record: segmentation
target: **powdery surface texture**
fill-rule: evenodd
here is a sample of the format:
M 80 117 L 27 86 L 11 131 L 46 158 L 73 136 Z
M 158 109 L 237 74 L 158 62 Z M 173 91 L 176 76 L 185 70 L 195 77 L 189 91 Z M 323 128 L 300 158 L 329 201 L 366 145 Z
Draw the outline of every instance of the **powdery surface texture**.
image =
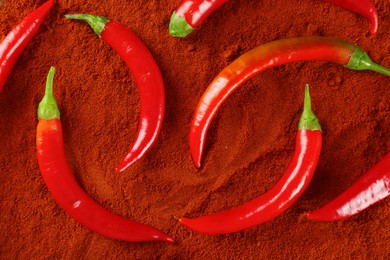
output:
M 197 171 L 191 160 L 188 137 L 193 112 L 199 99 L 209 83 L 225 66 L 245 52 L 263 43 L 289 37 L 313 35 L 338 37 L 359 44 L 378 63 L 390 68 L 390 4 L 385 0 L 373 0 L 379 12 L 379 30 L 375 36 L 369 36 L 369 23 L 364 17 L 320 0 L 307 1 L 277 0 L 229 1 L 210 16 L 201 27 L 186 39 L 179 39 L 168 36 L 169 17 L 180 1 L 124 1 L 64 1 L 58 1 L 14 67 L 0 96 L 0 258 L 126 259 L 152 259 L 301 258 L 355 258 L 390 259 L 390 200 L 386 199 L 348 220 L 326 223 L 306 220 L 305 213 L 323 206 L 347 188 L 389 152 L 390 106 L 390 82 L 388 77 L 373 72 L 348 70 L 339 65 L 327 62 L 300 62 L 267 70 L 256 76 L 239 88 L 225 103 L 214 121 L 208 135 L 203 168 Z M 162 230 L 173 236 L 176 241 L 172 244 L 158 242 L 132 243 L 111 240 L 88 230 L 67 215 L 50 195 L 39 171 L 35 152 L 36 114 L 37 106 L 43 95 L 47 72 L 52 65 L 57 68 L 54 90 L 62 115 L 65 148 L 69 163 L 80 185 L 97 202 L 113 212 Z M 176 221 L 180 216 L 195 217 L 235 207 L 269 190 L 282 175 L 292 157 L 298 121 L 303 102 L 303 90 L 306 83 L 310 84 L 313 106 L 323 128 L 323 147 L 319 164 L 309 188 L 297 202 L 282 215 L 264 224 L 234 234 L 209 236 L 191 232 Z M 137 87 L 124 62 L 83 22 L 65 20 L 65 13 L 88 13 L 106 16 L 127 26 L 141 38 L 152 53 L 162 72 L 166 93 L 166 110 L 164 124 L 157 142 L 142 160 L 119 175 L 113 170 L 126 153 L 135 136 L 139 120 L 139 100 Z M 0 40 L 23 18 L 44 1 L 17 0 L 0 6 Z

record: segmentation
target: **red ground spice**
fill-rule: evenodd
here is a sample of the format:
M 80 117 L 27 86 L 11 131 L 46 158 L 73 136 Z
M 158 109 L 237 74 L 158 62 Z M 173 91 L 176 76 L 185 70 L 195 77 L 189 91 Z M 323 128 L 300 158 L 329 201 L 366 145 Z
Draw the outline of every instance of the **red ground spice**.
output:
M 206 259 L 243 258 L 355 258 L 390 259 L 390 200 L 386 199 L 367 210 L 347 220 L 330 223 L 313 222 L 306 219 L 304 214 L 325 204 L 351 185 L 389 151 L 390 109 L 389 101 L 390 91 L 389 78 L 372 72 L 351 71 L 336 64 L 321 62 L 300 62 L 268 70 L 253 78 L 232 95 L 219 113 L 210 131 L 203 168 L 198 173 L 192 163 L 189 150 L 188 135 L 193 112 L 203 91 L 220 70 L 241 54 L 263 43 L 282 38 L 309 35 L 334 36 L 354 42 L 368 51 L 373 60 L 390 68 L 390 4 L 384 0 L 374 0 L 379 16 L 379 30 L 375 36 L 369 36 L 369 22 L 359 15 L 322 1 L 263 0 L 230 1 L 211 15 L 201 28 L 184 40 L 168 36 L 169 19 L 180 0 L 158 1 L 90 1 L 62 0 L 57 3 L 37 34 L 17 62 L 0 97 L 0 259 L 57 258 L 77 259 L 81 258 L 178 259 L 201 258 Z M 48 191 L 39 172 L 35 150 L 36 112 L 38 103 L 43 95 L 46 75 L 51 65 L 57 68 L 54 91 L 61 110 L 66 151 L 69 162 L 80 184 L 92 198 L 111 211 L 163 230 L 175 237 L 177 243 L 130 243 L 111 240 L 88 230 L 69 217 L 57 204 Z M 269 190 L 281 176 L 293 154 L 295 133 L 303 101 L 303 90 L 306 83 L 310 83 L 313 107 L 323 127 L 324 141 L 320 162 L 310 187 L 291 209 L 272 221 L 234 234 L 210 236 L 194 233 L 178 224 L 177 217 L 183 216 L 194 217 L 234 207 Z M 163 73 L 166 91 L 166 114 L 160 137 L 146 157 L 121 175 L 113 170 L 125 154 L 135 136 L 139 117 L 138 90 L 125 64 L 85 23 L 65 20 L 64 14 L 77 12 L 103 15 L 128 26 L 142 39 L 152 52 Z M 8 1 L 0 7 L 0 40 L 27 14 L 44 2 L 28 0 Z

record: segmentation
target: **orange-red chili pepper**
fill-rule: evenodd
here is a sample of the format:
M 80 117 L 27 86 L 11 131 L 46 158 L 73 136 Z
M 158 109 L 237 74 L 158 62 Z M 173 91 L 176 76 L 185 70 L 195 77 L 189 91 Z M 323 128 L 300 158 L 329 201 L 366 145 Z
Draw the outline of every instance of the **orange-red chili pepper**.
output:
M 72 19 L 84 20 L 91 26 L 95 33 L 113 48 L 125 62 L 134 77 L 139 89 L 140 99 L 140 119 L 136 138 L 124 159 L 119 164 L 116 168 L 116 172 L 122 172 L 143 157 L 149 149 L 156 141 L 160 131 L 164 117 L 165 105 L 164 83 L 159 68 L 152 55 L 147 48 L 134 32 L 119 23 L 112 21 L 104 17 L 85 14 L 69 14 L 65 17 Z
M 344 219 L 352 216 L 358 213 L 376 203 L 382 200 L 390 195 L 390 153 L 388 153 L 381 161 L 372 168 L 350 187 L 336 198 L 321 208 L 307 214 L 307 218 L 312 220 L 329 221 Z
M 304 108 L 299 124 L 298 131 L 296 137 L 295 153 L 290 164 L 282 177 L 270 191 L 236 208 L 229 210 L 191 219 L 183 217 L 179 220 L 181 224 L 197 232 L 208 234 L 224 234 L 239 231 L 262 223 L 272 219 L 281 214 L 286 210 L 301 196 L 308 186 L 311 180 L 316 168 L 321 150 L 322 140 L 321 128 L 317 118 L 312 111 L 308 86 L 306 86 Z
M 332 61 L 343 65 L 348 68 L 358 70 L 372 70 L 390 76 L 390 70 L 383 67 L 373 62 L 361 48 L 349 42 L 335 38 L 319 37 L 297 37 L 299 38 L 282 39 L 264 44 L 242 55 L 221 71 L 211 83 L 206 90 L 198 103 L 193 119 L 190 132 L 190 146 L 192 158 L 196 167 L 200 168 L 201 164 L 202 155 L 206 139 L 207 130 L 219 108 L 231 93 L 247 80 L 256 74 L 266 69 L 280 65 L 298 61 L 320 60 L 327 61 Z
M 27 45 L 33 37 L 38 31 L 42 22 L 54 4 L 54 0 L 49 0 L 41 6 L 26 16 L 20 23 L 16 25 L 0 44 L 0 93 L 15 63 L 22 52 Z
M 39 167 L 43 178 L 50 192 L 62 208 L 73 218 L 81 224 L 94 231 L 110 238 L 132 242 L 151 241 L 160 241 L 173 242 L 172 238 L 166 234 L 152 227 L 138 223 L 115 214 L 105 209 L 90 198 L 82 189 L 78 184 L 67 162 L 64 150 L 60 114 L 53 93 L 53 80 L 55 69 L 52 67 L 49 72 L 47 79 L 45 95 L 39 105 L 38 112 L 39 122 L 37 128 L 36 145 Z

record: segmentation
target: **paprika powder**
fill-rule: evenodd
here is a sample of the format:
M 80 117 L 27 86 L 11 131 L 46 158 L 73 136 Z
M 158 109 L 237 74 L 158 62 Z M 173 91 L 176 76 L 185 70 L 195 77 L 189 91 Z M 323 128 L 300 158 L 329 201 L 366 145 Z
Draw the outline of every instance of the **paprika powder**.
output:
M 387 0 L 375 0 L 380 22 L 376 36 L 369 35 L 367 20 L 362 16 L 323 1 L 293 1 L 289 0 L 267 1 L 229 1 L 214 12 L 196 33 L 186 39 L 177 39 L 168 34 L 169 17 L 180 1 L 105 1 L 80 1 L 58 1 L 16 63 L 0 95 L 0 233 L 0 256 L 5 259 L 58 258 L 127 258 L 134 259 L 157 258 L 168 259 L 209 258 L 280 258 L 287 255 L 292 258 L 362 258 L 389 259 L 390 234 L 388 223 L 390 216 L 390 200 L 385 199 L 349 219 L 335 222 L 307 221 L 306 213 L 319 208 L 342 193 L 389 152 L 389 107 L 390 85 L 388 77 L 375 73 L 342 69 L 336 64 L 318 61 L 288 64 L 267 70 L 247 81 L 244 86 L 233 93 L 220 109 L 208 131 L 203 169 L 194 169 L 189 149 L 188 135 L 194 110 L 205 88 L 221 70 L 241 55 L 259 45 L 279 39 L 306 36 L 335 37 L 353 42 L 366 50 L 372 59 L 385 67 L 390 67 L 390 8 Z M 43 95 L 47 70 L 50 65 L 57 67 L 55 95 L 61 111 L 65 154 L 76 179 L 85 192 L 100 205 L 114 213 L 164 231 L 175 239 L 176 243 L 131 243 L 112 240 L 90 231 L 69 217 L 49 193 L 40 173 L 35 150 L 36 108 Z M 302 88 L 308 82 L 312 87 L 313 110 L 320 119 L 323 132 L 323 144 L 317 169 L 309 186 L 300 199 L 280 216 L 261 225 L 228 235 L 207 236 L 193 232 L 179 224 L 177 218 L 182 216 L 195 217 L 236 207 L 269 190 L 281 177 L 293 153 L 295 136 L 302 103 Z M 118 161 L 127 151 L 137 132 L 140 106 L 137 86 L 123 60 L 87 26 L 65 20 L 64 15 L 71 12 L 101 14 L 130 28 L 148 47 L 160 69 L 164 82 L 166 98 L 164 120 L 158 139 L 142 160 L 128 168 L 125 174 L 117 174 L 114 170 Z M 7 0 L 0 8 L 0 37 L 4 37 L 24 16 L 45 2 L 40 0 Z

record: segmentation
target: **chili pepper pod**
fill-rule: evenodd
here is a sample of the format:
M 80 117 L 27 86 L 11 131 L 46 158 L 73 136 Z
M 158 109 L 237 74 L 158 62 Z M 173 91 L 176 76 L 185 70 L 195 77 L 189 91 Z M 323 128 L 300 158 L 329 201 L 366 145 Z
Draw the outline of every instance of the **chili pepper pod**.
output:
M 334 4 L 341 7 L 355 12 L 367 18 L 370 23 L 370 32 L 373 36 L 375 34 L 378 28 L 378 16 L 377 11 L 374 5 L 371 0 L 324 0 L 326 1 Z
M 208 128 L 212 121 L 218 110 L 230 94 L 251 77 L 269 68 L 297 61 L 306 61 L 315 60 L 336 62 L 348 68 L 356 70 L 372 70 L 390 76 L 390 70 L 379 65 L 373 62 L 361 48 L 349 42 L 335 38 L 319 37 L 300 37 L 294 38 L 278 40 L 264 44 L 245 53 L 230 64 L 219 73 L 210 84 L 202 95 L 195 111 L 191 126 L 190 135 L 190 146 L 192 158 L 196 167 L 200 168 Z
M 136 35 L 136 34 L 124 26 L 116 22 L 110 21 L 108 18 L 86 14 L 68 14 L 65 18 L 82 20 L 86 21 L 92 28 L 99 37 L 100 37 L 114 49 L 126 63 L 138 85 L 140 97 L 140 119 L 136 138 L 132 146 L 125 157 L 116 168 L 116 172 L 122 172 L 143 157 L 156 140 L 160 131 L 164 117 L 165 101 L 164 85 L 159 68 L 148 49 Z
M 169 28 L 169 32 L 172 36 L 184 38 L 194 31 L 196 27 L 197 27 L 214 11 L 229 0 L 212 0 L 214 1 L 206 0 L 183 0 L 177 8 L 173 13 L 170 20 Z
M 336 198 L 321 208 L 307 214 L 307 218 L 312 220 L 329 221 L 339 220 L 347 218 L 359 213 L 359 212 L 382 200 L 390 195 L 390 153 L 388 153 L 381 161 L 372 168 L 350 187 Z
M 228 1 L 229 0 L 183 0 L 173 13 L 170 20 L 169 28 L 169 32 L 172 36 L 184 38 L 194 31 L 211 13 Z M 371 26 L 370 31 L 371 34 L 375 34 L 378 27 L 378 16 L 376 8 L 370 0 L 324 0 L 341 7 L 355 12 L 366 17 L 369 21 Z
M 257 225 L 272 219 L 281 214 L 286 210 L 301 196 L 308 186 L 311 180 L 317 165 L 320 154 L 322 143 L 322 139 L 321 128 L 317 118 L 312 111 L 308 86 L 306 86 L 305 94 L 304 109 L 299 124 L 298 131 L 296 137 L 295 151 L 292 159 L 288 167 L 281 178 L 271 190 L 255 199 L 233 209 L 191 219 L 183 217 L 179 220 L 181 224 L 195 231 L 206 234 L 224 234 L 239 231 Z
M 48 74 L 45 94 L 39 105 L 38 112 L 39 122 L 37 128 L 36 145 L 39 167 L 43 178 L 51 194 L 62 208 L 73 218 L 81 224 L 94 231 L 110 238 L 132 242 L 151 241 L 160 241 L 173 242 L 172 238 L 166 234 L 152 227 L 135 222 L 113 213 L 105 209 L 90 198 L 82 189 L 78 184 L 67 162 L 64 151 L 60 115 L 52 90 L 53 86 L 53 79 L 55 70 L 52 66 Z
M 54 0 L 49 0 L 38 8 L 29 14 L 20 22 L 16 25 L 0 44 L 0 93 L 15 63 L 22 52 L 27 45 L 33 37 L 38 31 L 41 24 L 48 13 L 54 4 Z

